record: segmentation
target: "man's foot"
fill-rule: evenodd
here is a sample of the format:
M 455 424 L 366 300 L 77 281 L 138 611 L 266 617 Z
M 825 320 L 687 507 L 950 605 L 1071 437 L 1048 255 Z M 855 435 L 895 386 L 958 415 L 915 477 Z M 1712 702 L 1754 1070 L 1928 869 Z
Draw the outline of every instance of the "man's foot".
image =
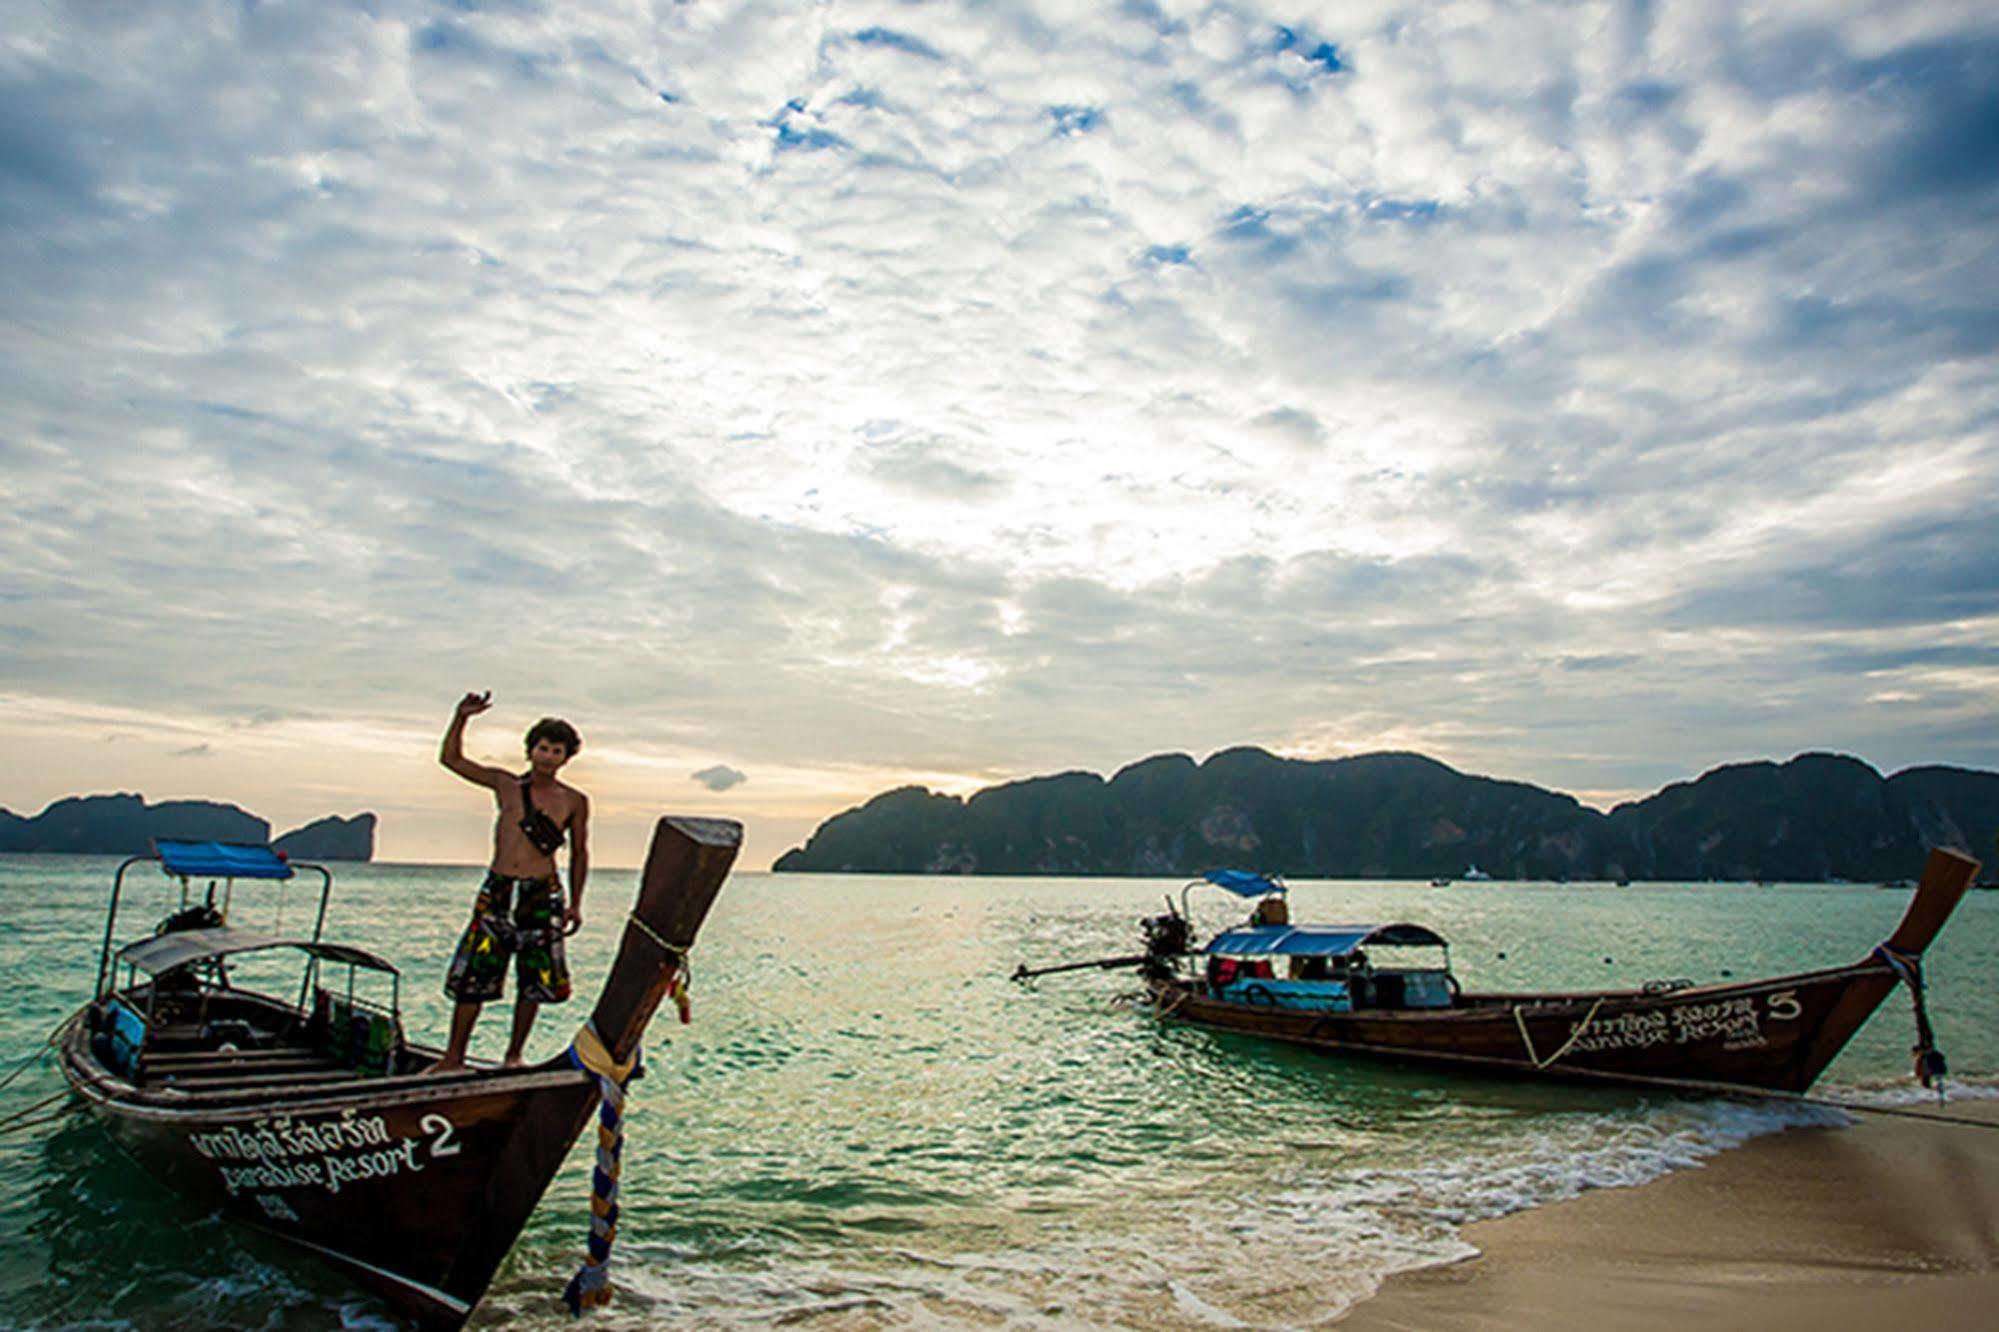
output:
M 421 1071 L 421 1075 L 430 1075 L 462 1071 L 467 1067 L 462 1059 L 454 1059 L 447 1056 L 436 1061 Z
M 526 1067 L 526 1062 L 521 1054 L 515 1053 L 510 1053 L 502 1060 L 502 1067 L 512 1069 Z

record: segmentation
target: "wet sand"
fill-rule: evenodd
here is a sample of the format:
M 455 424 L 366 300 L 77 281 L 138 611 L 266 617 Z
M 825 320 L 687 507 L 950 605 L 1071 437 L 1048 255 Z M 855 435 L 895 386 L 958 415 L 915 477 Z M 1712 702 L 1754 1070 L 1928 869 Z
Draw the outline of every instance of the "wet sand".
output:
M 1863 1114 L 1851 1128 L 1790 1128 L 1637 1188 L 1607 1190 L 1467 1227 L 1465 1237 L 1481 1254 L 1458 1264 L 1400 1274 L 1338 1322 L 1342 1332 L 1476 1332 L 1571 1328 L 1657 1332 L 1717 1329 L 1836 1332 L 1902 1327 L 1927 1331 L 1999 1327 L 1999 1101 L 1952 1101 L 1945 1112 L 1995 1127 L 1963 1127 Z

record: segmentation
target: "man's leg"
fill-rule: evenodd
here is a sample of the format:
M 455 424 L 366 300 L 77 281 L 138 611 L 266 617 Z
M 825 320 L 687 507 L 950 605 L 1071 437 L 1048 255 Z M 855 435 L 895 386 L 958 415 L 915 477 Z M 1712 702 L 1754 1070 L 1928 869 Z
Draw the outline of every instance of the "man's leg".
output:
M 424 1072 L 446 1072 L 464 1068 L 470 1039 L 482 1007 L 478 1002 L 461 1001 L 454 1007 L 446 1051 L 443 1057 L 428 1067 Z
M 520 1066 L 523 1062 L 523 1051 L 530 1032 L 538 1014 L 539 1002 L 522 994 L 517 994 L 509 1045 L 503 1063 L 508 1066 Z

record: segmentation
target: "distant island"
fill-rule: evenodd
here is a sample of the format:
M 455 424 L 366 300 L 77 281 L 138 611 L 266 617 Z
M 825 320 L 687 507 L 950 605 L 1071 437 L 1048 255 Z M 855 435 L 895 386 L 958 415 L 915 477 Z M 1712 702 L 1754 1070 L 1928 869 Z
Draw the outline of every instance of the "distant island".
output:
M 62 798 L 37 815 L 27 818 L 0 808 L 0 853 L 146 854 L 156 838 L 269 844 L 300 860 L 371 861 L 378 818 L 371 812 L 344 818 L 329 816 L 284 834 L 272 842 L 270 823 L 234 805 L 201 800 L 185 800 L 148 804 L 141 794 L 115 794 Z
M 1157 756 L 1126 766 L 1109 779 L 1079 770 L 990 787 L 963 799 L 912 786 L 886 792 L 819 825 L 806 844 L 777 858 L 774 870 L 885 873 L 1170 876 L 1233 865 L 1301 877 L 1453 879 L 1473 868 L 1505 879 L 1879 881 L 1915 876 L 1931 846 L 1950 846 L 1989 861 L 1999 825 L 1999 773 L 1943 766 L 1913 767 L 1887 778 L 1860 758 L 1827 753 L 1723 766 L 1602 814 L 1571 797 L 1528 784 L 1469 775 L 1417 753 L 1382 753 L 1320 761 L 1281 758 L 1254 747 L 1223 750 L 1198 764 L 1184 753 Z

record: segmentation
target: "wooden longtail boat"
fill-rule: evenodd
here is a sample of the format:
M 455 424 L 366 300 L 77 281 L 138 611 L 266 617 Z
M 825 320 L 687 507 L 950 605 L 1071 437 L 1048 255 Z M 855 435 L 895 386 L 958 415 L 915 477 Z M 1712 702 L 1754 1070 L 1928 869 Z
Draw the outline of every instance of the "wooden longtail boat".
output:
M 1979 863 L 1948 849 L 1935 850 L 1895 932 L 1867 956 L 1848 965 L 1761 980 L 1704 985 L 1656 981 L 1636 990 L 1469 994 L 1456 983 L 1443 937 L 1418 924 L 1292 926 L 1279 883 L 1237 871 L 1219 871 L 1208 879 L 1245 897 L 1267 893 L 1249 924 L 1222 932 L 1196 951 L 1187 915 L 1180 910 L 1146 920 L 1144 954 L 1015 973 L 1017 979 L 1058 970 L 1137 966 L 1160 1018 L 1267 1037 L 1334 1053 L 1486 1072 L 1703 1091 L 1805 1092 L 1898 983 L 1907 982 L 1916 1001 L 1918 1071 L 1926 1085 L 1943 1073 L 1924 1009 L 1920 959 L 1975 877 Z M 1442 962 L 1425 960 L 1441 948 Z
M 60 1063 L 69 1084 L 142 1167 L 185 1197 L 314 1252 L 432 1329 L 456 1329 L 468 1317 L 595 1108 L 602 1083 L 568 1054 L 524 1068 L 477 1067 L 450 1074 L 420 1074 L 442 1052 L 403 1041 L 392 965 L 362 950 L 320 940 L 332 877 L 320 866 L 287 866 L 267 849 L 162 843 L 160 857 L 136 857 L 119 867 L 95 996 L 59 1033 Z M 685 977 L 685 955 L 734 861 L 743 830 L 732 821 L 664 817 L 658 822 L 616 958 L 577 1046 L 618 1066 L 633 1058 L 656 1007 Z M 303 867 L 323 876 L 318 921 L 309 937 L 288 938 L 237 928 L 223 920 L 236 879 L 284 879 Z M 125 870 L 152 858 L 180 881 L 183 906 L 154 934 L 112 951 Z M 254 993 L 231 984 L 231 960 L 284 949 L 303 956 L 306 975 L 296 997 Z M 358 998 L 354 984 L 362 971 L 389 978 L 387 1004 Z M 189 882 L 209 877 L 207 900 L 188 906 Z M 345 990 L 322 973 L 345 966 Z

